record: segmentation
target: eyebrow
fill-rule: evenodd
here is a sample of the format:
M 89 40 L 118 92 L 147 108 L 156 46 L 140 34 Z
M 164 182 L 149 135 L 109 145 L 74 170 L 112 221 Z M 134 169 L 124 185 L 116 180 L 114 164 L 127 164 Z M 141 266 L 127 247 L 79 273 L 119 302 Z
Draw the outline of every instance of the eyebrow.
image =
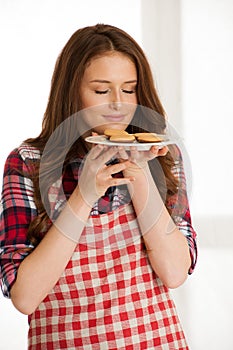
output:
M 95 80 L 91 80 L 90 83 L 97 83 L 95 82 L 102 83 L 111 83 L 111 81 L 100 79 L 93 79 Z M 125 81 L 124 84 L 133 83 L 137 83 L 137 80 L 135 79 L 133 80 Z

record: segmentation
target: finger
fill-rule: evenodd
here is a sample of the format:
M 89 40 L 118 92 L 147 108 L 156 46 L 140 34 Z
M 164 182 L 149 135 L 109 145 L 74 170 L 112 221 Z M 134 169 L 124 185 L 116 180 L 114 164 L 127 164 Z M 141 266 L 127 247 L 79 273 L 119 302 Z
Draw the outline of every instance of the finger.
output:
M 132 146 L 130 148 L 130 157 L 132 161 L 134 161 L 139 157 L 139 153 L 136 147 Z
M 118 147 L 119 158 L 120 157 L 122 159 L 128 159 L 129 158 L 128 153 L 127 153 L 125 148 L 123 147 Z
M 102 152 L 104 150 L 104 146 L 102 145 L 95 145 L 90 151 L 87 157 L 88 159 L 93 160 L 97 158 Z
M 108 147 L 110 148 L 104 147 L 104 152 L 103 152 L 96 158 L 96 162 L 97 160 L 99 166 L 101 166 L 108 162 L 109 161 L 116 155 L 118 151 L 117 147 Z
M 94 132 L 92 132 L 92 136 L 98 136 L 98 133 Z
M 92 136 L 98 136 L 98 134 L 94 132 L 92 132 Z M 92 148 L 96 146 L 96 144 L 92 143 L 90 148 L 92 149 Z
M 149 158 L 151 159 L 158 156 L 159 152 L 159 147 L 157 146 L 152 146 L 149 151 L 148 154 Z
M 135 179 L 135 178 L 131 176 L 132 177 L 124 178 L 114 178 L 110 179 L 109 183 L 110 183 L 109 187 L 114 186 L 118 186 L 128 184 L 134 181 Z
M 164 148 L 159 149 L 158 155 L 161 156 L 165 156 L 168 152 L 169 150 L 167 146 L 162 147 Z
M 126 166 L 130 164 L 130 162 L 126 161 L 127 162 L 123 162 L 112 165 L 106 166 L 105 170 L 104 170 L 106 175 L 109 176 L 120 172 L 126 169 L 128 167 Z

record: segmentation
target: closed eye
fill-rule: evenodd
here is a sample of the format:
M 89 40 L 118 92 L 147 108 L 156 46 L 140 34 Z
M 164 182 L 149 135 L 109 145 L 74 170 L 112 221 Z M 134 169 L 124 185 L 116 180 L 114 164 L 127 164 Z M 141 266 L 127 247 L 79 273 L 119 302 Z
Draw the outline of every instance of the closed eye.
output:
M 106 94 L 111 91 L 108 89 L 105 90 L 95 90 L 95 93 L 98 94 Z M 132 94 L 136 92 L 136 90 L 134 89 L 130 90 L 126 89 L 121 89 L 122 92 L 128 94 Z
M 121 91 L 128 94 L 132 94 L 136 92 L 135 90 L 130 90 L 122 89 Z
M 95 90 L 95 93 L 98 94 L 104 94 L 108 93 L 109 90 Z

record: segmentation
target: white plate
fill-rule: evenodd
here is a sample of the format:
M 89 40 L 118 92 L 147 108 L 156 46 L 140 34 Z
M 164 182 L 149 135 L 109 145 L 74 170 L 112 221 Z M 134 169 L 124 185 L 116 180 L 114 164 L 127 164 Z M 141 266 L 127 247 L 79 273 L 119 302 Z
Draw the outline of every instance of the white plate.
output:
M 85 138 L 85 141 L 95 144 L 100 144 L 108 146 L 121 146 L 125 147 L 126 150 L 130 150 L 131 145 L 132 146 L 136 146 L 137 147 L 139 151 L 146 151 L 150 149 L 153 145 L 159 146 L 159 148 L 161 148 L 167 145 L 176 143 L 175 142 L 175 140 L 170 140 L 164 135 L 157 135 L 164 139 L 163 141 L 154 143 L 140 143 L 136 141 L 130 142 L 112 142 L 108 140 L 106 136 L 102 135 L 97 135 L 99 136 L 90 136 Z

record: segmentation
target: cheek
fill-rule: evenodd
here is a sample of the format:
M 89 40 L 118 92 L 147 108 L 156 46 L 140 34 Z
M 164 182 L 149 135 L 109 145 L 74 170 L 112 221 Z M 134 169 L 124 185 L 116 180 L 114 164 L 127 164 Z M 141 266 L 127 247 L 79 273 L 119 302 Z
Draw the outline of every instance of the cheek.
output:
M 83 94 L 82 95 L 82 108 L 84 109 L 92 106 L 93 104 L 93 98 L 90 98 L 92 97 L 88 95 L 90 94 L 85 93 Z
M 94 128 L 98 128 L 99 126 L 103 124 L 103 120 L 101 118 L 101 113 L 103 109 L 103 107 L 96 104 L 90 103 L 91 102 L 87 100 L 82 102 L 86 103 L 83 106 L 83 111 L 81 114 L 81 118 L 84 124 L 87 128 L 86 132 L 87 131 Z
M 101 99 L 101 103 L 99 96 L 93 93 L 92 93 L 87 92 L 82 94 L 82 107 L 83 109 L 100 105 L 104 103 L 105 102 L 103 98 Z
M 132 97 L 132 102 L 131 100 L 132 103 L 137 104 L 138 103 L 138 99 L 136 94 L 135 93 Z

